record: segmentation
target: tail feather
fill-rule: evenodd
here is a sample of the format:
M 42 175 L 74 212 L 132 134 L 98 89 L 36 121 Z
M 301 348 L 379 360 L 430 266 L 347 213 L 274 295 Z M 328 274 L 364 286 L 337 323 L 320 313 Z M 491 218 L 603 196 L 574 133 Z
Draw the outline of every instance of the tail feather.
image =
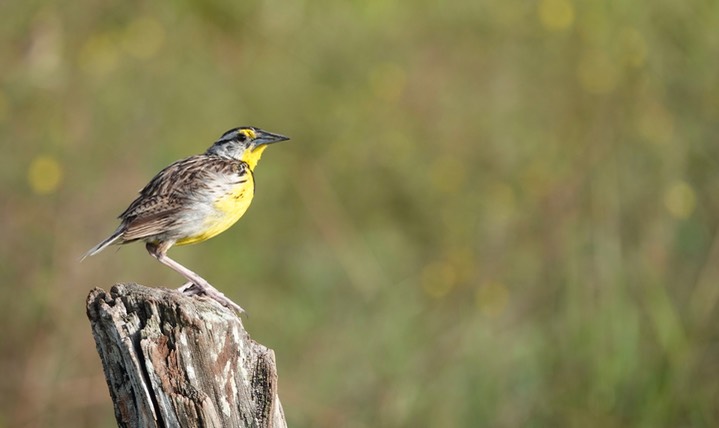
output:
M 92 256 L 98 253 L 110 245 L 116 242 L 121 237 L 125 230 L 122 228 L 118 228 L 113 234 L 92 248 L 82 256 L 81 261 L 90 256 Z

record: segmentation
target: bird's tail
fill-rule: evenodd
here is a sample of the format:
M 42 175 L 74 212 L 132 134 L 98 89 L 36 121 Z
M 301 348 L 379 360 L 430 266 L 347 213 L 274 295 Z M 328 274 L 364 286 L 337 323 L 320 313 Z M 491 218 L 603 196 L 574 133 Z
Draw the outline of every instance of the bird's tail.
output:
M 92 248 L 84 254 L 80 260 L 81 261 L 90 256 L 92 256 L 98 253 L 110 245 L 116 242 L 122 235 L 125 231 L 124 228 L 120 227 L 110 236 Z

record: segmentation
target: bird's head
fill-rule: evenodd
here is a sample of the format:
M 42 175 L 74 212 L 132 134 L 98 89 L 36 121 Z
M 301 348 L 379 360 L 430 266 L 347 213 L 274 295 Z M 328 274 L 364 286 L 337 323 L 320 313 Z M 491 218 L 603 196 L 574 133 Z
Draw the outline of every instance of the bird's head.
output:
M 237 127 L 226 132 L 208 149 L 206 153 L 232 159 L 241 160 L 247 163 L 252 170 L 255 167 L 267 145 L 277 142 L 288 140 L 290 138 L 277 134 L 271 133 L 255 127 Z

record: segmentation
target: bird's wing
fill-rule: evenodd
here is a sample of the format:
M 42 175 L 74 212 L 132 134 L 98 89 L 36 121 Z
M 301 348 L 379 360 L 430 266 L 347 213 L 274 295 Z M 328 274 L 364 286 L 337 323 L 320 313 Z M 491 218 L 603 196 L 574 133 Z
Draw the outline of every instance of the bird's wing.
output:
M 173 199 L 163 195 L 158 195 L 149 197 L 141 197 L 136 200 L 132 211 L 126 211 L 122 217 L 124 226 L 123 241 L 127 242 L 145 238 L 166 232 L 174 226 L 178 220 L 178 214 L 183 208 L 184 203 L 178 199 Z
M 207 184 L 215 175 L 220 174 L 239 177 L 245 175 L 249 170 L 243 162 L 204 155 L 197 155 L 173 163 L 161 171 L 141 190 L 139 195 L 119 217 L 125 226 L 123 241 L 127 242 L 145 238 L 166 232 L 174 227 L 180 221 L 178 214 L 185 210 L 192 209 L 194 205 L 203 199 L 203 194 L 208 191 Z
M 180 199 L 186 190 L 188 182 L 197 181 L 195 176 L 202 168 L 198 168 L 200 156 L 193 156 L 191 157 L 177 161 L 165 168 L 153 177 L 147 185 L 139 192 L 140 194 L 119 217 L 123 221 L 130 216 L 139 214 L 161 202 L 171 199 Z

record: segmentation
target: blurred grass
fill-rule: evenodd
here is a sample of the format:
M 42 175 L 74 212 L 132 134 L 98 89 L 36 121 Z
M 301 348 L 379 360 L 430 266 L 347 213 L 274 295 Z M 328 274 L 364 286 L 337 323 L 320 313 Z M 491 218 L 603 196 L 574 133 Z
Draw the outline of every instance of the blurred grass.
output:
M 719 424 L 717 300 L 719 285 L 717 116 L 719 112 L 719 4 L 711 2 L 574 2 L 570 0 L 417 2 L 250 2 L 100 3 L 82 0 L 62 5 L 44 1 L 0 3 L 0 135 L 4 150 L 0 162 L 0 237 L 0 322 L 4 326 L 0 351 L 0 427 L 114 426 L 111 405 L 82 306 L 89 288 L 126 280 L 173 287 L 183 282 L 135 245 L 79 263 L 80 254 L 115 229 L 114 219 L 155 172 L 173 160 L 204 150 L 220 133 L 236 125 L 254 125 L 291 136 L 293 141 L 269 149 L 257 171 L 258 195 L 244 219 L 224 235 L 199 246 L 175 249 L 171 252 L 250 311 L 247 327 L 255 339 L 277 350 L 281 395 L 290 427 L 453 426 L 711 427 Z

